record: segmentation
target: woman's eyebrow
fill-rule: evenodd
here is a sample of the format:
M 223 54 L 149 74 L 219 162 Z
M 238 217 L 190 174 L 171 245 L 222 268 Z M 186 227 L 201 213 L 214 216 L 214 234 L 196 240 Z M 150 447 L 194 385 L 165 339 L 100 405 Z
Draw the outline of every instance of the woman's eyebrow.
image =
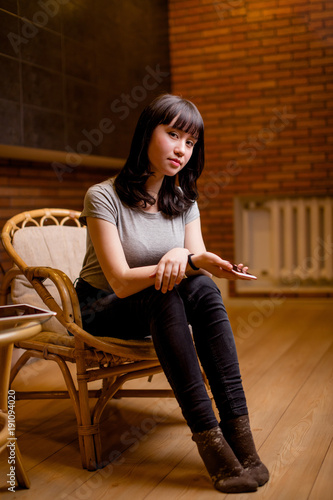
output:
M 198 141 L 198 137 L 196 137 L 192 134 L 191 134 L 180 128 L 173 126 L 169 124 L 169 125 L 166 126 L 170 129 L 176 130 L 183 133 L 187 134 L 192 139 L 196 142 Z

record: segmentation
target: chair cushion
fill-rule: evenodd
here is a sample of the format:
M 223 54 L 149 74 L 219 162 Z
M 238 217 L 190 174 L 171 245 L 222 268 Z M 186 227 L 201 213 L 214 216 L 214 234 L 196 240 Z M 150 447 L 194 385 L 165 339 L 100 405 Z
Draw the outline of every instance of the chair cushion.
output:
M 13 245 L 15 250 L 28 266 L 45 266 L 59 269 L 66 273 L 73 283 L 79 276 L 86 249 L 86 228 L 82 227 L 62 226 L 50 225 L 41 227 L 33 226 L 26 227 L 19 230 L 15 233 L 13 240 Z M 44 303 L 27 279 L 23 276 L 18 276 L 14 281 L 11 291 L 13 303 L 28 303 L 37 307 L 46 308 Z M 56 318 L 50 318 L 43 326 L 44 330 L 60 333 L 64 335 L 68 335 L 67 331 L 59 322 Z M 44 285 L 55 299 L 59 305 L 61 304 L 59 295 L 55 285 L 49 280 L 45 280 Z

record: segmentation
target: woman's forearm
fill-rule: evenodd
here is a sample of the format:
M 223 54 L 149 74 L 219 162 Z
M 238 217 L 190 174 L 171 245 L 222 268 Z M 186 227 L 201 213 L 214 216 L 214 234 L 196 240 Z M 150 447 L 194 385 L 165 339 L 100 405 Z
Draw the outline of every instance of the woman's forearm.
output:
M 149 287 L 154 285 L 155 278 L 151 276 L 156 266 L 143 266 L 145 267 L 129 268 L 120 275 L 116 277 L 114 275 L 107 278 L 110 284 L 110 285 L 116 294 L 119 298 L 124 298 L 139 292 Z

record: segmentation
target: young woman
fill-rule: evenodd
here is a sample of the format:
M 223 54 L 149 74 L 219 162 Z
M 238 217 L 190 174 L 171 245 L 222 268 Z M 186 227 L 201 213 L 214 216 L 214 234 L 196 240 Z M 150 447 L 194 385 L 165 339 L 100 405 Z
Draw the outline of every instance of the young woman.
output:
M 122 170 L 117 176 L 92 187 L 87 192 L 81 217 L 88 227 L 87 250 L 77 289 L 82 311 L 84 328 L 92 334 L 109 336 L 117 332 L 125 339 L 152 337 L 160 363 L 173 390 L 200 454 L 217 490 L 228 493 L 254 491 L 268 480 L 269 473 L 257 454 L 252 436 L 233 335 L 220 292 L 211 277 L 234 279 L 249 279 L 241 263 L 237 275 L 231 263 L 206 250 L 201 231 L 196 182 L 202 171 L 204 163 L 204 128 L 201 116 L 194 104 L 177 96 L 166 94 L 155 99 L 141 114 L 133 138 L 129 156 Z M 198 356 L 208 378 L 220 418 L 218 423 L 205 387 L 198 361 Z M 188 324 L 192 326 L 192 336 Z

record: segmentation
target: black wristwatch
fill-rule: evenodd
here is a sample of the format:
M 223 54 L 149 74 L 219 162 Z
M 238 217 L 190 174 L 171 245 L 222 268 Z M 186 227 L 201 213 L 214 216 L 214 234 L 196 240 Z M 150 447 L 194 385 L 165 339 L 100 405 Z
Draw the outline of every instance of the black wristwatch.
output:
M 191 268 L 196 271 L 197 271 L 201 268 L 196 267 L 193 262 L 191 257 L 195 254 L 189 254 L 188 257 L 188 263 Z

